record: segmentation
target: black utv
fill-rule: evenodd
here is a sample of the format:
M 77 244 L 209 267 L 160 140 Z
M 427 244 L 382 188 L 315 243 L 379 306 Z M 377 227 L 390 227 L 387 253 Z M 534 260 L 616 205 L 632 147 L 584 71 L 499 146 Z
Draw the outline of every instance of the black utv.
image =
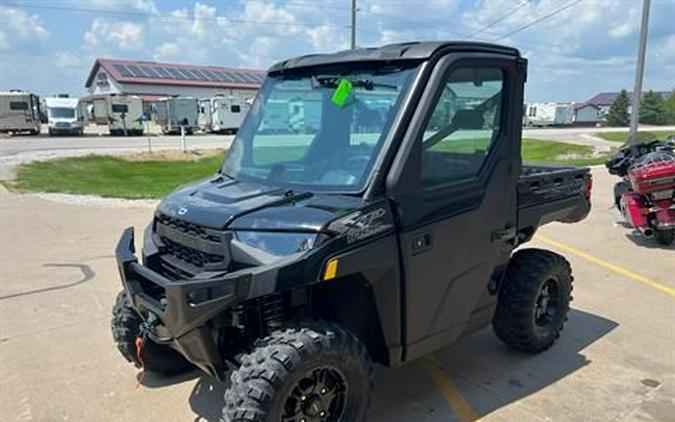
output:
M 124 231 L 116 252 L 124 290 L 113 308 L 112 333 L 124 358 L 149 371 L 173 373 L 195 366 L 220 380 L 230 379 L 222 415 L 226 421 L 360 421 L 366 419 L 372 382 L 372 361 L 394 367 L 428 354 L 492 323 L 497 336 L 516 349 L 531 353 L 548 349 L 560 334 L 569 307 L 572 278 L 569 262 L 551 251 L 515 248 L 531 239 L 539 225 L 554 221 L 577 222 L 590 211 L 591 178 L 587 168 L 521 164 L 521 130 L 526 62 L 516 49 L 492 44 L 461 42 L 424 42 L 392 45 L 293 58 L 272 66 L 219 171 L 211 177 L 180 188 L 162 201 L 144 235 L 141 263 L 134 255 L 134 229 Z

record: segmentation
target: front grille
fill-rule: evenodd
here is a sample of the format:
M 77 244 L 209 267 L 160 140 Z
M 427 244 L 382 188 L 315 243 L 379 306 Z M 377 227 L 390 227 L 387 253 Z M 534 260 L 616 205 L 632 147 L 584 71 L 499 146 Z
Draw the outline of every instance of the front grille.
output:
M 157 215 L 157 222 L 163 225 L 177 230 L 184 233 L 209 241 L 218 243 L 222 242 L 222 238 L 219 234 L 192 223 L 186 222 L 163 214 Z
M 209 228 L 205 228 L 198 225 L 161 214 L 156 217 L 155 233 L 161 258 L 161 270 L 164 275 L 172 279 L 185 279 L 204 271 L 221 271 L 226 269 L 229 264 L 229 258 L 227 240 L 229 236 L 224 232 Z
M 69 128 L 71 126 L 70 123 L 66 122 L 56 122 L 55 125 L 55 127 L 60 128 Z
M 225 260 L 223 255 L 210 254 L 175 242 L 165 237 L 160 237 L 160 239 L 164 245 L 160 250 L 161 253 L 168 254 L 197 267 L 202 268 L 206 264 L 214 264 L 221 263 Z

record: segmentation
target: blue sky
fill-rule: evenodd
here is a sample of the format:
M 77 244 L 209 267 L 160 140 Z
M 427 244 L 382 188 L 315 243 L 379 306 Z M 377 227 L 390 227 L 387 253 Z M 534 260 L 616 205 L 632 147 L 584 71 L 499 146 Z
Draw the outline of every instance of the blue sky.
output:
M 19 88 L 47 95 L 63 92 L 83 95 L 86 75 L 97 57 L 265 68 L 275 61 L 301 54 L 347 49 L 349 41 L 349 0 L 0 0 L 0 89 Z M 389 0 L 358 0 L 358 46 L 371 46 L 410 40 L 465 39 L 473 33 L 473 38 L 516 46 L 531 60 L 526 96 L 529 101 L 584 101 L 598 92 L 632 88 L 642 1 L 636 0 L 581 0 L 563 12 L 512 35 L 505 35 L 567 4 L 573 0 Z M 666 90 L 675 89 L 675 0 L 652 0 L 645 89 Z M 515 13 L 486 30 L 476 32 L 516 9 Z

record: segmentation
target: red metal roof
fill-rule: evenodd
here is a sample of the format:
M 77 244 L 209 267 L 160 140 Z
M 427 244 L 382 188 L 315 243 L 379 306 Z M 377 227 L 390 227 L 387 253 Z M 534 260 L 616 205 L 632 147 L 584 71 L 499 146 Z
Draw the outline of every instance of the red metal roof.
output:
M 125 95 L 140 97 L 143 101 L 148 102 L 156 102 L 163 98 L 167 98 L 167 95 L 147 94 L 137 93 L 129 93 Z M 80 101 L 88 103 L 95 101 L 93 100 L 104 98 L 111 94 L 96 94 L 92 95 L 85 96 L 80 98 Z
M 242 68 L 230 68 L 214 66 L 204 66 L 143 61 L 103 59 L 99 58 L 95 62 L 85 83 L 85 87 L 90 88 L 100 68 L 104 69 L 110 78 L 120 83 L 183 86 L 250 89 L 258 89 L 266 73 L 262 70 Z

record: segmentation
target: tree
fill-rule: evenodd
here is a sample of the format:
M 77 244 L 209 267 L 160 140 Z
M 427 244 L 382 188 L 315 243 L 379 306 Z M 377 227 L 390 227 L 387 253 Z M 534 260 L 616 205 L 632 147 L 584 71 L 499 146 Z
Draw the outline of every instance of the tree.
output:
M 667 98 L 664 105 L 666 112 L 666 124 L 675 124 L 675 88 Z
M 630 100 L 626 90 L 622 90 L 611 105 L 606 118 L 608 125 L 617 127 L 628 126 L 630 121 L 629 110 Z
M 666 112 L 665 102 L 661 94 L 650 90 L 642 97 L 639 113 L 639 119 L 640 123 L 658 125 L 666 124 L 665 123 L 667 119 Z

